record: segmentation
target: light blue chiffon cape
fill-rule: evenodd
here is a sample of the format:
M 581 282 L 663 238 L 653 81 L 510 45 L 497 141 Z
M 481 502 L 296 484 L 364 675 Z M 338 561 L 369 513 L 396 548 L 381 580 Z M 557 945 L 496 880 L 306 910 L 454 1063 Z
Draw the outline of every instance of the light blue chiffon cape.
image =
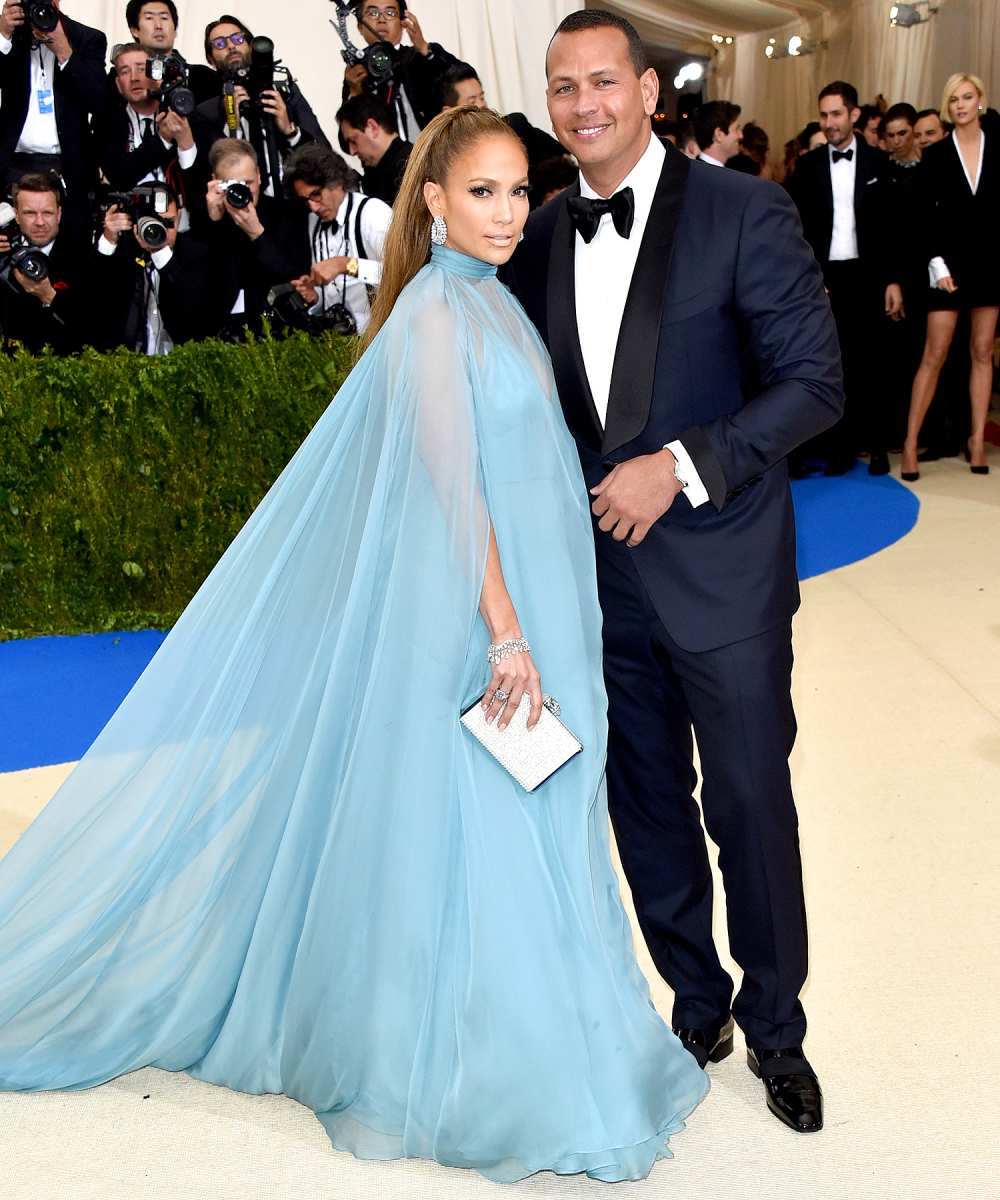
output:
M 591 522 L 579 462 L 559 409 L 549 362 L 533 327 L 489 266 L 437 247 L 332 403 L 196 595 L 150 665 L 80 764 L 0 866 L 0 1089 L 82 1089 L 149 1065 L 253 1093 L 284 1093 L 313 1108 L 335 1146 L 366 1158 L 425 1157 L 509 1182 L 543 1169 L 616 1181 L 644 1176 L 707 1089 L 707 1078 L 658 1017 L 636 962 L 611 860 L 604 784 L 605 708 Z M 491 520 L 507 584 L 547 690 L 556 695 L 585 752 L 527 796 L 459 725 L 459 712 L 485 689 L 487 633 L 477 612 Z

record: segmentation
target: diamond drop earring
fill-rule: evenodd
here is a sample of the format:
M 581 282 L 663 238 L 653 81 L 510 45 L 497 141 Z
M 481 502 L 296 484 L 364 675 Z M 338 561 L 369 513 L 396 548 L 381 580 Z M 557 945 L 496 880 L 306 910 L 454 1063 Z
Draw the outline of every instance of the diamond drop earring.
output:
M 430 234 L 431 240 L 434 245 L 442 246 L 446 243 L 448 232 L 447 225 L 445 219 L 440 216 L 436 216 L 432 221 Z

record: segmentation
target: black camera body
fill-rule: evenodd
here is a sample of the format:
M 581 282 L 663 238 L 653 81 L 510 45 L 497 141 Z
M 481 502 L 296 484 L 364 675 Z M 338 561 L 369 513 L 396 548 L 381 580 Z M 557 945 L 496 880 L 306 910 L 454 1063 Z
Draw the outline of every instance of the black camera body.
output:
M 225 200 L 232 208 L 240 210 L 248 208 L 253 201 L 253 194 L 250 188 L 243 181 L 229 180 L 219 182 L 219 188 L 223 195 Z
M 116 206 L 131 217 L 136 232 L 152 250 L 161 249 L 167 242 L 168 232 L 175 224 L 174 219 L 165 215 L 169 205 L 168 195 L 162 188 L 140 184 L 128 192 L 110 192 L 106 198 L 106 207 Z
M 337 11 L 337 19 L 331 21 L 337 31 L 343 45 L 342 57 L 348 68 L 362 63 L 369 75 L 364 85 L 366 91 L 373 93 L 392 80 L 399 54 L 391 43 L 384 41 L 377 41 L 362 48 L 357 47 L 352 43 L 346 22 L 356 6 L 343 0 L 335 0 Z M 405 4 L 400 4 L 401 11 L 405 12 Z
M 19 293 L 24 291 L 13 276 L 14 269 L 19 270 L 30 282 L 40 282 L 48 277 L 48 260 L 46 255 L 28 241 L 17 225 L 14 211 L 11 205 L 5 202 L 0 207 L 0 233 L 8 239 L 11 248 L 0 256 L 0 281 Z
M 344 304 L 338 303 L 321 313 L 311 314 L 307 303 L 290 283 L 276 285 L 271 288 L 267 298 L 268 306 L 273 317 L 288 327 L 314 335 L 327 331 L 332 331 L 343 336 L 356 336 L 358 331 L 355 318 Z
M 22 7 L 28 24 L 33 28 L 43 33 L 52 33 L 59 24 L 60 16 L 58 9 L 48 0 L 31 0 Z
M 260 102 L 263 91 L 276 90 L 287 100 L 290 96 L 292 80 L 288 70 L 275 59 L 273 40 L 265 36 L 256 36 L 251 43 L 251 55 L 249 65 L 240 65 L 229 77 L 231 81 L 244 87 L 250 99 L 241 103 L 241 116 L 248 116 L 250 111 L 263 116 L 265 112 Z
M 196 106 L 196 100 L 189 81 L 189 69 L 185 60 L 174 50 L 161 54 L 156 54 L 146 60 L 146 76 L 158 84 L 157 89 L 149 94 L 159 100 L 160 112 L 173 112 L 182 117 L 190 117 Z

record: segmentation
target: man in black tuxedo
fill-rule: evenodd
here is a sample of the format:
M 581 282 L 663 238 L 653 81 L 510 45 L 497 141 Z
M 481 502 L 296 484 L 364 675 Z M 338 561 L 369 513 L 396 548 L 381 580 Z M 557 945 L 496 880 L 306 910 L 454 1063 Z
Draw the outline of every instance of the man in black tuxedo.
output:
M 869 474 L 882 475 L 889 473 L 888 451 L 892 428 L 892 403 L 884 371 L 879 367 L 885 318 L 902 319 L 903 305 L 897 253 L 899 240 L 890 226 L 890 208 L 893 194 L 890 159 L 855 131 L 860 115 L 855 87 L 836 80 L 819 93 L 820 126 L 828 142 L 800 157 L 787 187 L 799 210 L 805 236 L 822 268 L 841 343 L 846 399 L 845 418 L 819 442 L 802 449 L 790 464 L 794 475 L 806 474 L 811 457 L 824 455 L 827 475 L 841 475 L 852 467 L 858 449 L 870 450 Z
M 558 139 L 579 161 L 583 179 L 532 216 L 506 276 L 550 349 L 565 418 L 576 439 L 594 514 L 609 707 L 608 783 L 611 814 L 622 861 L 653 962 L 675 992 L 674 1030 L 702 1066 L 732 1052 L 734 1015 L 746 1035 L 750 1067 L 764 1079 L 769 1108 L 796 1131 L 822 1127 L 822 1092 L 801 1047 L 806 1025 L 799 994 L 807 973 L 806 931 L 796 818 L 787 762 L 796 731 L 790 695 L 791 619 L 798 605 L 793 517 L 784 457 L 838 418 L 843 403 L 836 333 L 816 263 L 803 239 L 794 207 L 779 187 L 689 159 L 650 133 L 659 86 L 634 27 L 616 15 L 589 9 L 566 17 L 551 42 L 547 60 L 549 113 Z M 692 730 L 697 738 L 703 771 L 702 806 L 707 831 L 720 848 L 731 950 L 744 975 L 736 1000 L 712 940 L 712 877 L 696 801 Z
M 336 116 L 340 133 L 339 139 L 342 150 L 358 158 L 364 167 L 362 186 L 366 195 L 380 199 L 391 207 L 395 202 L 413 145 L 399 136 L 395 115 L 391 109 L 374 97 L 360 96 L 351 98 L 341 107 Z
M 204 336 L 220 336 L 230 340 L 240 340 L 248 329 L 256 334 L 261 331 L 261 319 L 268 310 L 268 291 L 277 284 L 287 283 L 311 272 L 311 255 L 306 212 L 297 205 L 282 204 L 263 193 L 259 167 L 253 146 L 238 139 L 219 139 L 208 156 L 212 173 L 204 206 L 192 212 L 192 232 L 205 249 L 204 270 L 193 275 L 203 292 Z M 235 206 L 224 183 L 237 183 L 250 191 L 250 203 Z
M 284 194 L 280 184 L 283 160 L 298 145 L 314 140 L 329 147 L 329 143 L 311 106 L 296 83 L 292 82 L 286 90 L 268 89 L 260 94 L 260 108 L 255 110 L 245 87 L 238 81 L 237 73 L 249 69 L 252 57 L 253 33 L 238 17 L 225 14 L 206 26 L 204 44 L 206 57 L 217 73 L 220 83 L 214 97 L 198 105 L 191 121 L 201 161 L 205 163 L 214 142 L 222 136 L 248 140 L 254 147 L 261 169 L 266 195 L 280 201 Z
M 175 0 L 128 0 L 126 7 L 126 22 L 134 40 L 148 56 L 165 55 L 174 51 L 179 20 Z M 217 73 L 206 66 L 198 64 L 188 64 L 189 84 L 197 102 L 202 102 L 218 95 L 221 89 L 221 81 Z
M 406 0 L 357 0 L 354 6 L 359 31 L 366 43 L 386 42 L 395 49 L 395 63 L 391 77 L 378 83 L 372 80 L 363 62 L 349 67 L 345 72 L 342 100 L 363 96 L 377 97 L 392 110 L 402 140 L 413 143 L 420 132 L 441 110 L 440 89 L 443 75 L 459 61 L 440 45 L 426 40 L 415 13 L 407 7 Z M 412 46 L 401 46 L 404 31 L 409 35 Z
M 89 116 L 102 109 L 108 98 L 108 85 L 104 70 L 107 42 L 104 34 L 60 14 L 57 26 L 49 33 L 30 27 L 22 4 L 6 0 L 0 13 L 0 176 L 7 187 L 24 174 L 53 170 L 61 176 L 65 190 L 63 205 L 67 220 L 78 227 L 89 224 L 90 195 L 97 183 L 96 159 L 89 128 Z M 58 10 L 60 0 L 52 0 Z
M 210 324 L 206 306 L 210 293 L 203 285 L 208 266 L 206 249 L 188 234 L 179 232 L 179 208 L 176 196 L 166 184 L 154 183 L 147 185 L 165 198 L 166 240 L 152 244 L 129 215 L 112 205 L 106 213 L 102 232 L 89 262 L 88 278 L 94 301 L 93 345 L 105 351 L 120 345 L 149 355 L 163 355 L 175 346 L 205 335 Z
M 35 354 L 48 346 L 61 355 L 78 352 L 89 338 L 89 313 L 86 292 L 85 253 L 76 230 L 63 228 L 62 189 L 53 174 L 26 174 L 12 186 L 13 202 L 17 228 L 30 247 L 44 255 L 48 263 L 45 278 L 34 280 L 15 267 L 0 288 L 0 333 L 5 341 L 19 344 Z M 6 233 L 0 237 L 0 254 L 6 254 L 11 247 Z

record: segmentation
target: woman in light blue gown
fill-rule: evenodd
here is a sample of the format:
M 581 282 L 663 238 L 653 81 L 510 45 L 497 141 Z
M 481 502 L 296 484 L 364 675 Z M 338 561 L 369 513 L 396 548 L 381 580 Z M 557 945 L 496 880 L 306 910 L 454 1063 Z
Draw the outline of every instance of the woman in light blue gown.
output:
M 400 194 L 369 346 L 333 402 L 191 602 L 145 673 L 64 785 L 0 866 L 0 1089 L 82 1089 L 149 1065 L 252 1093 L 284 1093 L 313 1108 L 335 1146 L 365 1158 L 424 1157 L 510 1182 L 542 1169 L 615 1181 L 644 1177 L 707 1089 L 707 1078 L 654 1011 L 635 957 L 611 862 L 604 785 L 605 711 L 591 518 L 575 447 L 563 423 L 548 359 L 532 325 L 494 274 L 513 251 L 527 213 L 524 149 L 496 114 L 463 108 L 439 116 L 417 141 Z M 585 750 L 532 794 L 526 794 L 459 724 L 459 712 L 484 694 L 502 723 L 524 690 L 537 711 L 541 696 L 535 663 Z M 532 647 L 488 666 L 488 643 L 524 635 Z M 447 219 L 448 244 L 430 249 L 430 213 Z M 515 693 L 501 710 L 496 688 Z

